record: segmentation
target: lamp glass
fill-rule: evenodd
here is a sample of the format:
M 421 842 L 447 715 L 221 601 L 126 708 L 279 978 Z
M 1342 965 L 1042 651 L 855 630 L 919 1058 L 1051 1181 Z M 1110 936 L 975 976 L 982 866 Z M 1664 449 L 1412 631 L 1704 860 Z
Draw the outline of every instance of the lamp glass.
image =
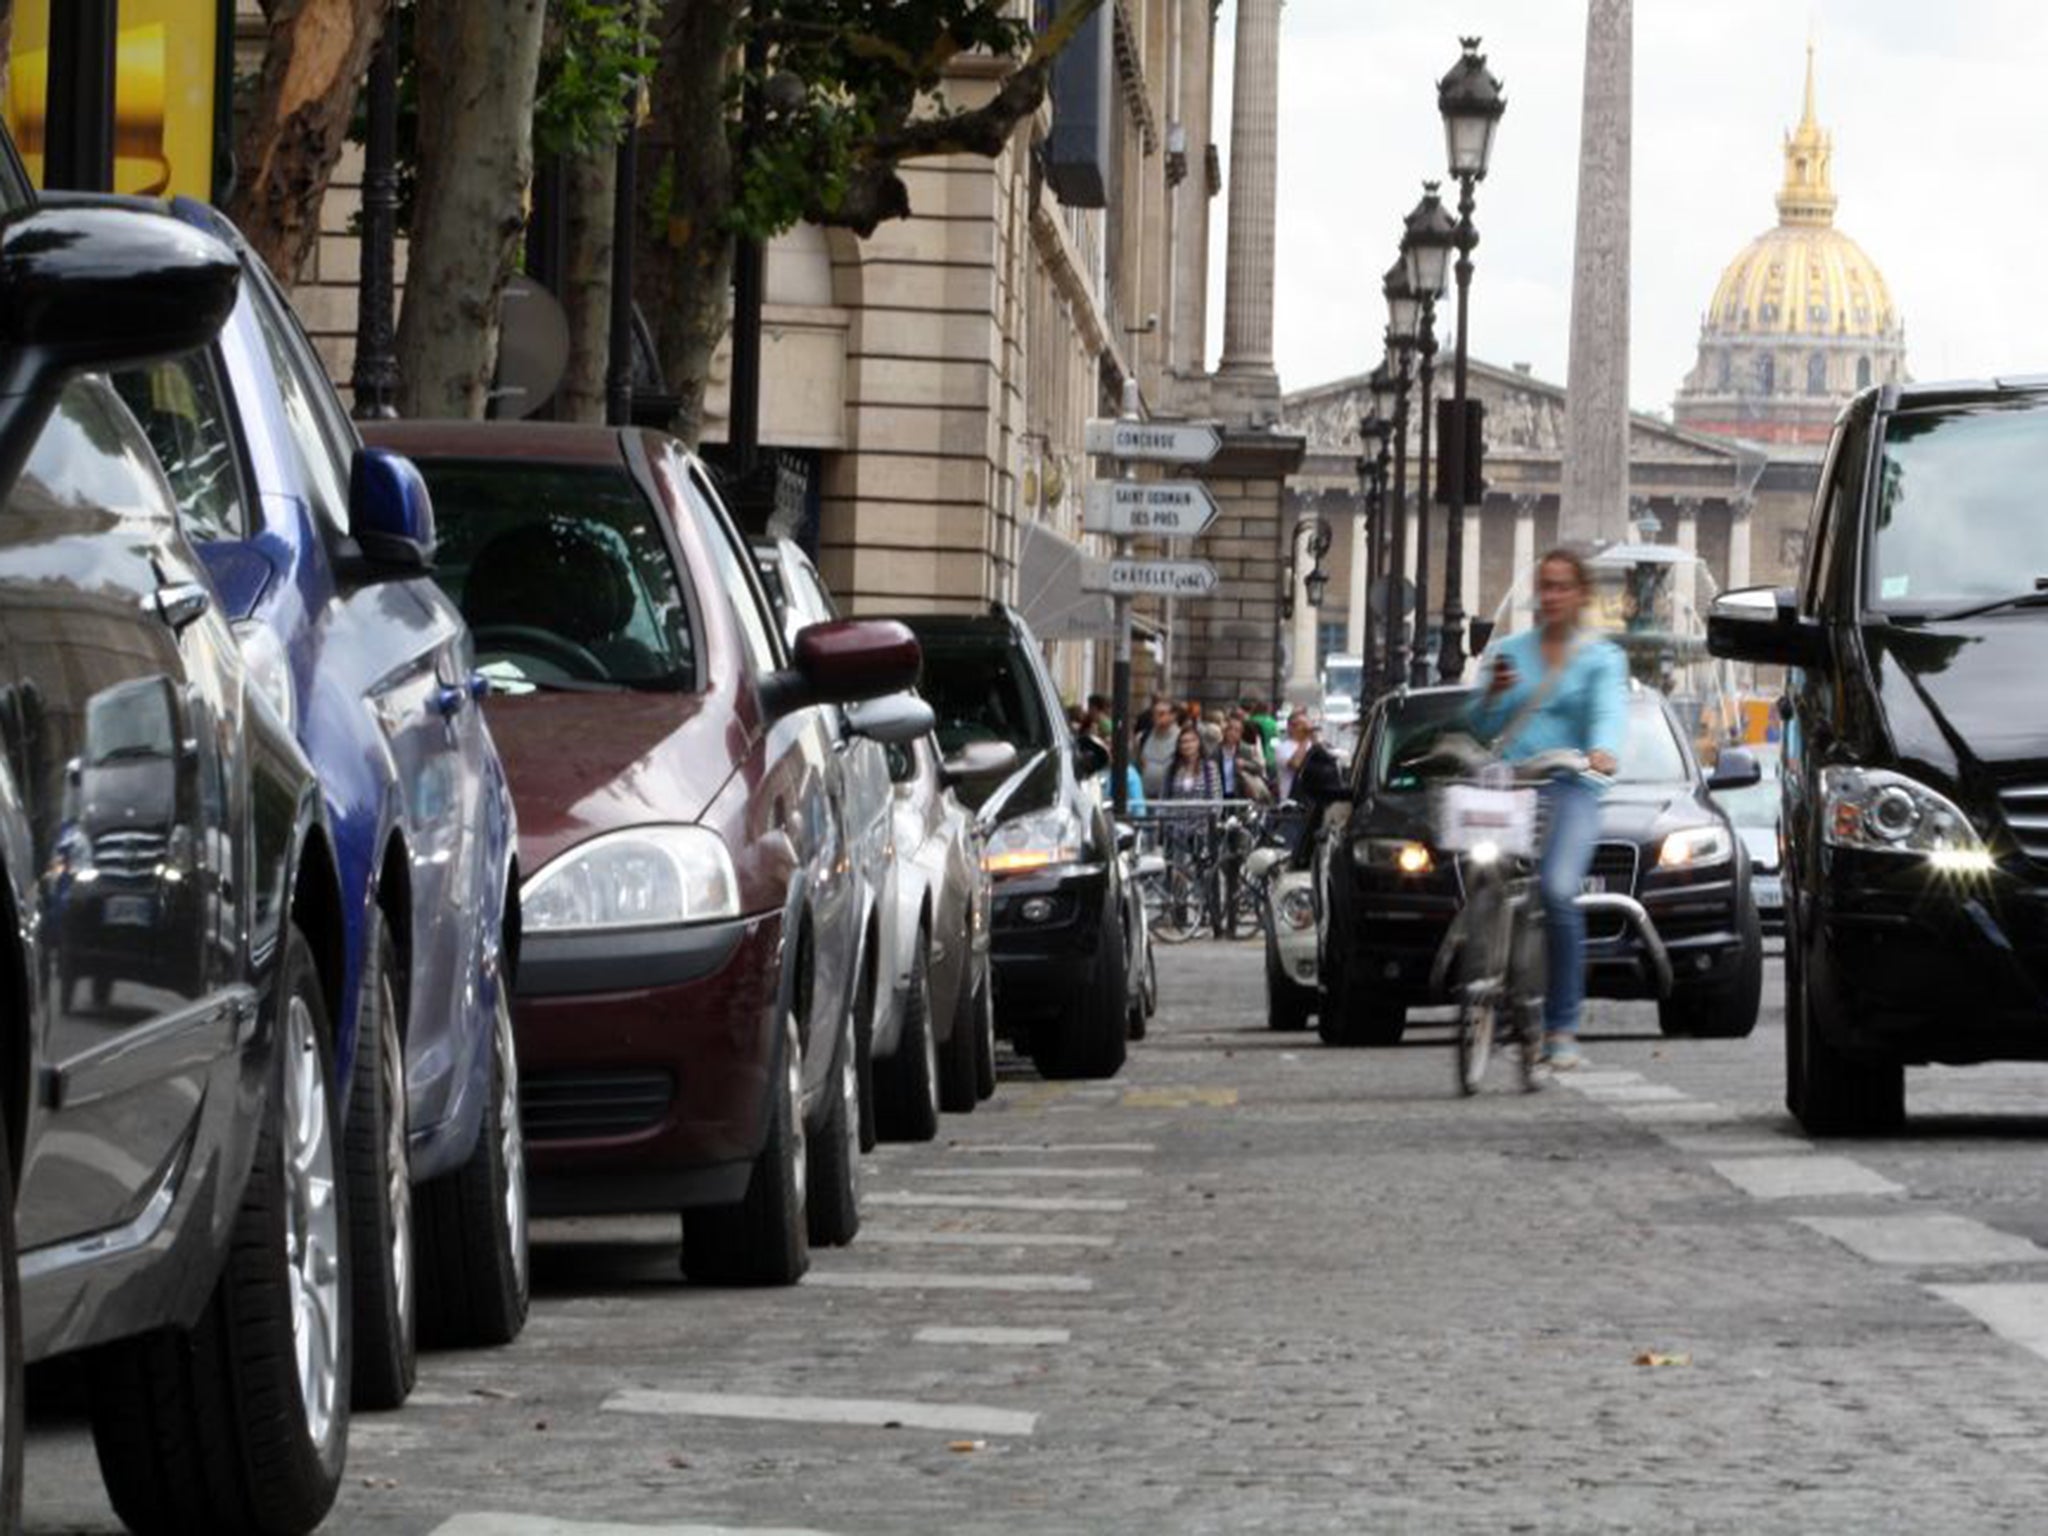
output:
M 1403 257 L 1407 267 L 1409 288 L 1416 293 L 1439 296 L 1446 292 L 1452 247 L 1448 242 L 1440 243 L 1433 239 L 1414 239 L 1404 244 Z
M 1483 179 L 1486 175 L 1499 114 L 1491 112 L 1470 112 L 1453 107 L 1445 112 L 1444 118 L 1448 167 L 1454 177 Z
M 1303 580 L 1305 595 L 1310 606 L 1318 608 L 1322 605 L 1329 577 L 1323 571 L 1317 569 L 1311 571 Z
M 1411 291 L 1399 289 L 1387 293 L 1389 338 L 1398 344 L 1412 344 L 1418 336 L 1420 328 L 1421 300 Z

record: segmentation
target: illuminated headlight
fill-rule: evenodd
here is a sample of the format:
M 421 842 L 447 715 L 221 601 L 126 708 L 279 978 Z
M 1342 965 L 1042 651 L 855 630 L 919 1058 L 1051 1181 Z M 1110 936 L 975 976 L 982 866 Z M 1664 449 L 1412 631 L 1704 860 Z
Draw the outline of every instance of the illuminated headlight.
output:
M 1481 841 L 1474 844 L 1466 856 L 1473 865 L 1481 867 L 1491 866 L 1499 862 L 1501 855 L 1501 850 L 1498 844 L 1491 841 Z
M 999 826 L 987 839 L 982 856 L 983 869 L 996 876 L 1044 872 L 1061 866 L 1079 863 L 1083 858 L 1083 834 L 1078 819 L 1063 809 L 1052 809 L 1023 816 Z
M 1364 838 L 1357 845 L 1368 867 L 1393 870 L 1404 875 L 1421 875 L 1434 870 L 1434 857 L 1427 845 L 1415 841 L 1396 839 Z
M 1668 869 L 1700 867 L 1720 863 L 1730 858 L 1733 851 L 1733 837 L 1726 828 L 1715 825 L 1686 829 L 1672 833 L 1663 840 L 1657 861 L 1660 868 Z
M 232 626 L 244 661 L 248 689 L 262 699 L 288 731 L 296 735 L 295 692 L 288 655 L 282 643 L 269 625 L 259 620 L 242 620 Z
M 1943 795 L 1899 773 L 1845 767 L 1824 769 L 1821 775 L 1824 837 L 1828 844 L 1871 851 L 1926 855 L 1938 868 L 1956 872 L 1987 871 L 1993 866 L 1990 854 L 1962 811 Z
M 739 917 L 737 880 L 730 854 L 721 838 L 707 829 L 689 826 L 652 826 L 604 835 L 572 849 L 541 869 L 521 890 L 523 922 L 528 932 L 565 932 L 678 926 Z
M 1286 926 L 1297 931 L 1307 930 L 1314 925 L 1315 917 L 1313 898 L 1309 889 L 1304 886 L 1294 886 L 1282 894 L 1277 905 L 1277 911 L 1280 921 Z

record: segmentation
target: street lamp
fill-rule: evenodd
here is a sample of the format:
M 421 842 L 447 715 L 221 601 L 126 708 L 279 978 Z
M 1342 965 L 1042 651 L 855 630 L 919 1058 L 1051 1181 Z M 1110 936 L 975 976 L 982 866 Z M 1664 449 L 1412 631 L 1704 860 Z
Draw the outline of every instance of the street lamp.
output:
M 1478 37 L 1463 37 L 1461 57 L 1439 83 L 1439 109 L 1445 128 L 1448 169 L 1461 188 L 1453 243 L 1458 253 L 1455 269 L 1457 299 L 1453 399 L 1449 440 L 1441 446 L 1450 466 L 1446 552 L 1446 582 L 1439 675 L 1445 683 L 1460 680 L 1464 668 L 1462 586 L 1464 515 L 1468 494 L 1475 489 L 1465 482 L 1471 455 L 1468 449 L 1468 326 L 1472 252 L 1479 240 L 1473 218 L 1476 185 L 1487 173 L 1496 127 L 1507 106 L 1499 80 L 1488 72 Z
M 1304 531 L 1311 535 L 1307 545 L 1311 563 L 1309 571 L 1299 579 L 1309 606 L 1319 610 L 1327 590 L 1328 576 L 1321 563 L 1333 543 L 1333 529 L 1328 520 L 1319 516 L 1304 516 L 1297 523 L 1291 536 L 1286 572 L 1286 585 L 1281 604 L 1283 618 L 1292 619 L 1294 611 L 1294 589 Z
M 1413 687 L 1426 686 L 1430 680 L 1429 585 L 1430 508 L 1433 497 L 1430 480 L 1433 409 L 1434 358 L 1438 350 L 1434 324 L 1435 302 L 1444 289 L 1457 225 L 1438 197 L 1436 181 L 1425 181 L 1423 197 L 1404 220 L 1401 252 L 1410 290 L 1421 298 L 1417 346 L 1421 394 L 1418 475 L 1415 599 L 1412 658 L 1408 680 Z
M 1399 387 L 1398 376 L 1390 361 L 1384 357 L 1369 376 L 1368 390 L 1372 403 L 1367 423 L 1372 438 L 1366 447 L 1371 461 L 1371 479 L 1367 504 L 1368 594 L 1368 618 L 1365 647 L 1366 677 L 1375 683 L 1382 675 L 1385 657 L 1391 648 L 1396 595 L 1389 575 L 1388 494 Z
M 1409 284 L 1405 259 L 1398 259 L 1383 278 L 1383 294 L 1388 307 L 1387 345 L 1395 366 L 1396 394 L 1392 416 L 1394 492 L 1389 512 L 1391 524 L 1388 618 L 1387 687 L 1398 686 L 1407 677 L 1409 661 L 1408 633 L 1400 608 L 1400 592 L 1407 564 L 1406 522 L 1408 411 L 1412 376 L 1410 370 L 1421 326 L 1422 299 Z

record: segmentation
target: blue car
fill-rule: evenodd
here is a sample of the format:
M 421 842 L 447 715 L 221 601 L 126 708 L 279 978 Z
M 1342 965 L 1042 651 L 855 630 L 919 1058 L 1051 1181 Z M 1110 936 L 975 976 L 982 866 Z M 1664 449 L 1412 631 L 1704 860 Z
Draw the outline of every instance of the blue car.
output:
M 506 780 L 478 703 L 485 692 L 462 618 L 432 580 L 433 518 L 424 482 L 406 458 L 363 447 L 280 290 L 224 216 L 182 198 L 170 212 L 234 249 L 243 265 L 239 299 L 217 342 L 204 350 L 115 375 L 114 383 L 150 438 L 256 684 L 293 729 L 322 782 L 342 893 L 344 946 L 337 1056 L 347 1089 L 344 1155 L 353 1283 L 353 1405 L 395 1408 L 414 1382 L 416 1342 L 505 1343 L 520 1331 L 528 1304 L 525 1180 L 508 992 L 517 934 L 514 813 Z

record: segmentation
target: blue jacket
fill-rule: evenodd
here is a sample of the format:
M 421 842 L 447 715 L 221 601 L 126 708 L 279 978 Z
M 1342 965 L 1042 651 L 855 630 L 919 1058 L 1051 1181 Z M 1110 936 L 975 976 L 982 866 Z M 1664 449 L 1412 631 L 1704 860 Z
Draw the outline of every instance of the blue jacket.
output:
M 1503 755 L 1512 762 L 1553 750 L 1606 751 L 1619 761 L 1627 734 L 1627 661 L 1621 649 L 1609 640 L 1588 635 L 1565 664 L 1565 673 L 1533 716 L 1520 728 Z M 1489 742 L 1514 721 L 1545 675 L 1540 629 L 1531 628 L 1508 637 L 1492 647 L 1477 669 L 1478 689 L 1468 710 L 1467 719 L 1477 735 Z M 1510 660 L 1518 677 L 1515 685 L 1502 695 L 1487 695 L 1497 658 Z

